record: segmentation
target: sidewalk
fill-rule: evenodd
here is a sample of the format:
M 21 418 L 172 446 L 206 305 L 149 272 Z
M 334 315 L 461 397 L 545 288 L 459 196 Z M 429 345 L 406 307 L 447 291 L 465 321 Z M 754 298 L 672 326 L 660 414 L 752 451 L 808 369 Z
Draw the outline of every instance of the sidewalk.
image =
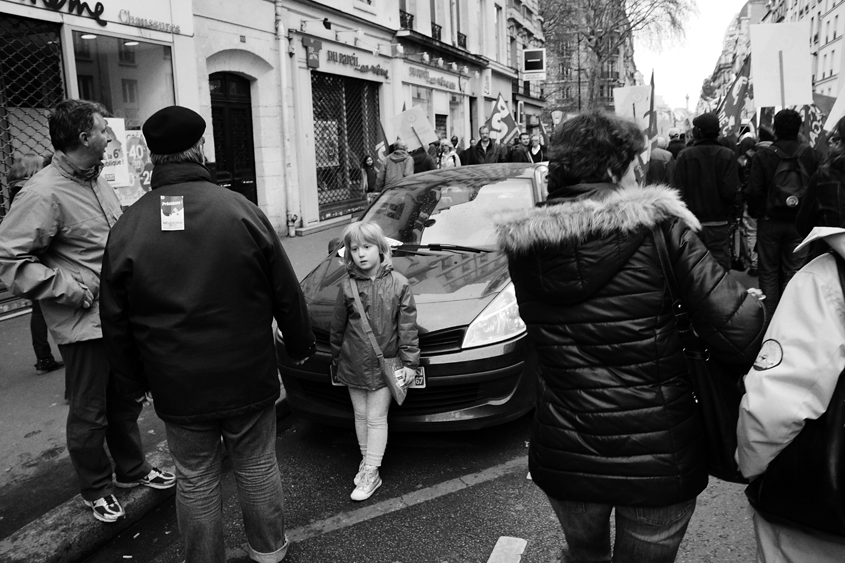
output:
M 104 524 L 95 520 L 78 495 L 59 505 L 0 541 L 0 563 L 71 563 L 81 560 L 109 542 L 175 494 L 175 488 L 162 491 L 140 487 L 126 490 L 118 489 L 117 494 L 127 513 L 127 517 L 117 524 Z M 302 237 L 282 238 L 283 245 L 297 276 L 301 281 L 326 255 L 329 241 L 339 236 L 345 226 L 345 222 L 327 230 L 318 232 Z M 148 458 L 153 465 L 173 471 L 173 464 L 164 440 L 147 451 Z M 6 334 L 0 346 L 28 347 L 29 338 L 28 334 Z M 281 418 L 289 413 L 283 388 L 277 407 L 277 415 Z M 4 449 L 5 441 L 13 438 L 5 431 L 0 438 L 0 449 Z M 64 435 L 63 425 L 52 438 L 55 442 Z M 4 330 L 0 321 L 0 333 Z

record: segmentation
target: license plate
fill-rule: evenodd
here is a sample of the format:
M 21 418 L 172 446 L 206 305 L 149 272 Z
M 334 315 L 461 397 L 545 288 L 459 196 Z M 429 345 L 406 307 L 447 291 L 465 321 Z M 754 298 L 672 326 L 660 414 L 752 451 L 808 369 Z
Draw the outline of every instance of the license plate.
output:
M 408 388 L 413 389 L 426 388 L 426 381 L 425 368 L 421 366 L 417 368 L 417 372 L 414 379 L 408 387 Z M 330 365 L 330 378 L 333 386 L 346 386 L 338 380 L 335 365 Z

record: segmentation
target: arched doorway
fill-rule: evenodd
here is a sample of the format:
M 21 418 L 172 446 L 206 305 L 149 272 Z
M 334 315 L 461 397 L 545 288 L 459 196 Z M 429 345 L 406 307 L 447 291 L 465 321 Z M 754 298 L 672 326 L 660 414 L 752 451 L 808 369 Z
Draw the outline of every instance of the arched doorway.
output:
M 210 75 L 209 80 L 216 161 L 216 176 L 218 184 L 242 194 L 257 205 L 257 198 L 250 91 L 250 80 L 231 73 L 219 72 Z

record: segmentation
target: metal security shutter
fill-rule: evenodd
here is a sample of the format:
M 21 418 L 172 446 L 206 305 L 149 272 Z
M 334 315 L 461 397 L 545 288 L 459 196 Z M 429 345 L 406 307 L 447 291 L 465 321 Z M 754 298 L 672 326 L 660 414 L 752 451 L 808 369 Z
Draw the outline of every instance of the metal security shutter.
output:
M 312 87 L 317 183 L 320 218 L 322 220 L 359 211 L 366 206 L 366 197 L 362 190 L 361 163 L 365 153 L 375 157 L 374 147 L 379 141 L 379 83 L 349 78 L 312 71 L 311 76 Z
M 32 151 L 42 156 L 53 152 L 50 140 L 47 119 L 48 112 L 65 97 L 59 24 L 0 14 L 0 182 L 2 186 L 0 204 L 0 221 L 8 209 L 6 177 L 15 158 Z

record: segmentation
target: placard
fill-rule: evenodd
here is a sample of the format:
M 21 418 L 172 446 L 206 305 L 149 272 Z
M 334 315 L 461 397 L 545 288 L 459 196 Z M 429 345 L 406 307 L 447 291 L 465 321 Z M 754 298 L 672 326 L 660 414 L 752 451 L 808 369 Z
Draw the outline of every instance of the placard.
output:
M 750 25 L 751 53 L 751 71 L 754 88 L 754 102 L 756 108 L 799 106 L 812 104 L 812 56 L 808 46 L 810 42 L 810 29 L 809 20 L 804 22 Z

